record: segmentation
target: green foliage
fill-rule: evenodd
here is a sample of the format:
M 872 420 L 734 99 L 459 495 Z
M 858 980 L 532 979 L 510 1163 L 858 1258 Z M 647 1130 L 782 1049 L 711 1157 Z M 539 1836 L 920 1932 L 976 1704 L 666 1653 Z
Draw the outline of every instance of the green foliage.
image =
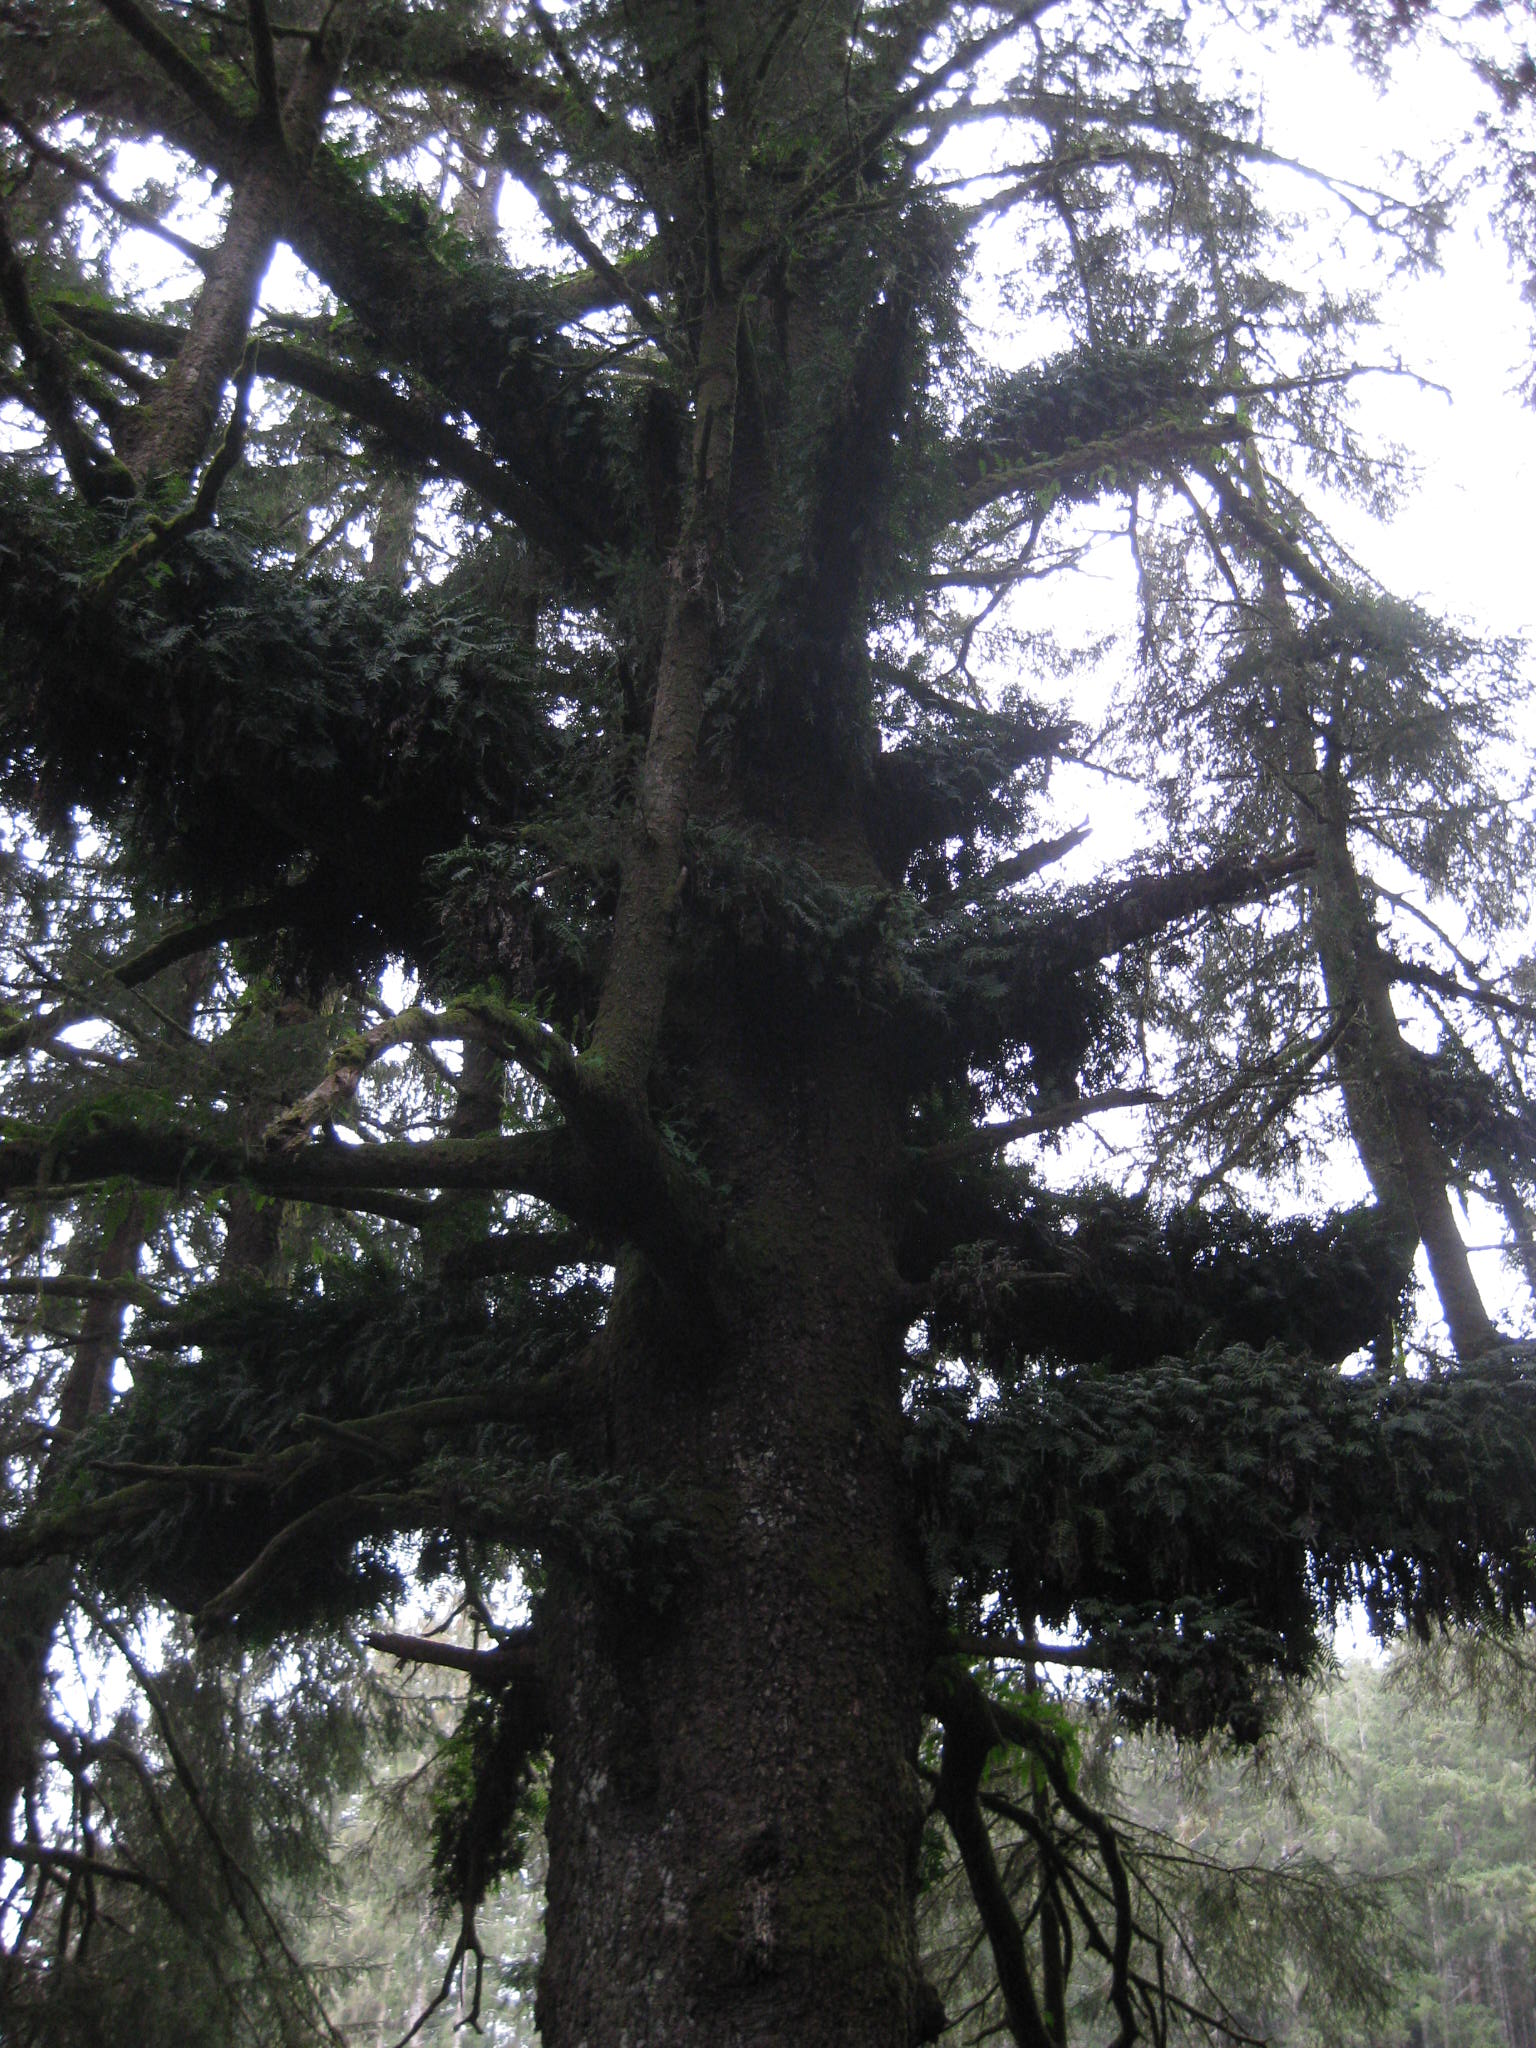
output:
M 75 803 L 126 834 L 147 874 L 210 907 L 255 894 L 286 893 L 302 944 L 321 949 L 326 971 L 377 961 L 383 944 L 422 946 L 422 866 L 458 841 L 481 805 L 517 803 L 519 787 L 553 767 L 538 725 L 539 680 L 491 621 L 436 605 L 411 604 L 372 585 L 337 583 L 264 569 L 237 540 L 223 534 L 194 536 L 150 590 L 136 590 L 106 612 L 91 602 L 80 520 L 47 499 L 8 492 L 0 511 L 0 561 L 4 561 L 6 666 L 0 681 L 0 745 L 16 766 L 12 787 L 56 820 Z
M 936 1273 L 927 1333 L 935 1354 L 965 1359 L 1009 1384 L 1054 1361 L 1145 1368 L 1168 1356 L 1237 1342 L 1259 1349 L 1272 1344 L 1337 1365 L 1371 1343 L 1395 1312 L 1409 1280 L 1402 1252 L 1374 1207 L 1278 1222 L 1248 1214 L 1232 1203 L 1163 1213 L 1152 1203 L 1100 1185 L 1055 1198 L 999 1173 L 1000 1195 L 989 1215 L 994 1234 L 986 1240 L 959 1243 Z
M 501 1527 L 530 1548 L 567 1543 L 619 1574 L 637 1570 L 635 1552 L 674 1541 L 674 1528 L 661 1504 L 632 1497 L 617 1476 L 586 1477 L 545 1440 L 497 1420 L 500 1402 L 560 1360 L 591 1330 L 604 1297 L 592 1284 L 505 1283 L 496 1302 L 460 1285 L 412 1287 L 378 1268 L 329 1267 L 306 1292 L 242 1284 L 202 1297 L 179 1315 L 145 1324 L 133 1401 L 96 1425 L 64 1483 L 80 1502 L 111 1497 L 129 1473 L 165 1475 L 160 1511 L 102 1549 L 97 1568 L 108 1579 L 197 1609 L 241 1576 L 301 1511 L 336 1502 L 333 1527 L 319 1527 L 240 1603 L 247 1629 L 291 1629 L 300 1610 L 313 1622 L 369 1613 L 400 1587 L 399 1569 L 386 1544 L 392 1528 L 437 1522 Z M 462 1418 L 419 1421 L 414 1410 L 457 1396 L 467 1408 Z M 200 1477 L 177 1485 L 183 1466 Z
M 992 383 L 974 417 L 972 451 L 967 451 L 979 478 L 993 478 L 1014 468 L 1105 443 L 1097 468 L 1086 470 L 1075 489 L 1091 501 L 1102 489 L 1101 466 L 1116 467 L 1114 441 L 1201 415 L 1209 375 L 1208 346 L 1196 332 L 1154 345 L 1145 342 L 1077 348 Z
M 321 1644 L 279 1657 L 224 1656 L 176 1635 L 165 1647 L 148 1691 L 134 1692 L 109 1725 L 61 1751 L 59 1795 L 88 1801 L 97 1860 L 139 1872 L 138 1884 L 113 1888 L 113 1908 L 100 1913 L 88 1887 L 43 1898 L 47 1940 L 6 1959 L 6 2038 L 33 2048 L 118 2042 L 129 2011 L 135 2038 L 162 2048 L 193 2038 L 214 2048 L 259 2043 L 295 2048 L 318 2038 L 317 1997 L 301 1963 L 303 1917 L 321 1897 L 335 1814 L 363 1777 L 367 1680 L 355 1652 Z M 132 1647 L 121 1623 L 105 1619 L 96 1656 L 111 1658 L 115 1640 Z
M 1341 1376 L 1273 1349 L 1261 1354 L 1236 1348 L 1130 1372 L 1045 1370 L 991 1392 L 960 1383 L 924 1392 L 913 1404 L 910 1468 L 923 1501 L 929 1573 L 973 1629 L 985 1618 L 1028 1631 L 1037 1615 L 1056 1628 L 1075 1621 L 1112 1671 L 1133 1673 L 1118 1693 L 1122 1713 L 1196 1735 L 1221 1726 L 1251 1741 L 1267 1719 L 1261 1673 L 1304 1677 L 1320 1660 L 1319 1633 L 1349 1600 L 1362 1599 L 1377 1630 L 1424 1629 L 1438 1617 L 1501 1619 L 1523 1611 L 1536 1588 L 1527 1533 L 1536 1497 L 1526 1375 L 1502 1366 L 1432 1382 Z
M 1258 107 L 1211 83 L 1204 11 L 1153 0 L 1051 6 L 572 3 L 219 12 L 42 1 L 1 11 L 0 382 L 11 474 L 0 490 L 0 983 L 7 1483 L 4 1805 L 31 1852 L 13 2003 L 40 2039 L 103 2037 L 114 2003 L 169 2036 L 296 2044 L 326 2029 L 229 1845 L 297 1906 L 309 1895 L 302 1806 L 363 1792 L 351 1667 L 245 1677 L 231 1644 L 321 1643 L 439 1574 L 492 1640 L 515 1573 L 548 1686 L 471 1687 L 431 1773 L 434 1885 L 469 1917 L 532 1843 L 545 1741 L 631 1860 L 666 1837 L 685 1905 L 723 1888 L 724 1962 L 679 1936 L 686 2009 L 731 2035 L 813 1955 L 817 1995 L 877 1977 L 918 2033 L 896 1795 L 924 1697 L 954 1711 L 928 1763 L 957 1844 L 970 1817 L 1013 1828 L 1000 1880 L 1039 1956 L 1047 2038 L 1104 2018 L 1064 1998 L 1070 1930 L 1101 1953 L 1124 2040 L 1180 1912 L 1269 2012 L 1294 1981 L 1288 1910 L 1351 2014 L 1381 2003 L 1327 1874 L 1181 1861 L 1095 1807 L 1093 1741 L 1031 1682 L 979 1693 L 974 1646 L 1068 1628 L 1125 1723 L 1261 1743 L 1353 1599 L 1381 1632 L 1511 1621 L 1536 1605 L 1536 1413 L 1524 1355 L 1471 1315 L 1448 1369 L 1401 1375 L 1417 1245 L 1464 1254 L 1447 1190 L 1488 1196 L 1536 1278 L 1531 963 L 1515 961 L 1531 869 L 1515 658 L 1378 591 L 1308 509 L 1311 481 L 1388 494 L 1345 403 L 1372 308 L 1319 260 L 1320 217 L 1282 216 Z M 194 1612 L 231 1655 L 167 1648 L 163 1713 L 75 1727 L 47 1673 L 47 1649 L 103 1590 Z M 893 1845 L 866 1898 L 859 1969 L 788 1895 L 823 1846 L 760 1843 L 721 1759 L 792 1804 L 796 1743 L 835 1843 Z M 1163 839 L 1129 866 L 1051 874 L 1086 838 L 1052 788 L 1067 757 L 1132 779 Z M 1107 643 L 1089 580 L 1113 530 L 1135 554 L 1143 632 L 1103 731 L 1088 700 Z M 1454 195 L 1429 167 L 1408 201 L 1349 187 L 1346 208 L 1396 259 L 1424 260 Z M 779 1642 L 831 1604 L 860 1690 L 803 1715 Z M 1346 1133 L 1375 1199 L 1328 1215 L 1289 1179 Z M 1448 14 L 1358 3 L 1343 14 L 1373 58 Z M 1133 1099 L 1148 1110 L 1103 1187 L 1077 1126 Z M 274 77 L 330 97 L 310 136 L 271 130 Z M 587 1843 L 566 1815 L 562 1909 L 596 1914 Z M 120 288 L 182 194 L 165 287 Z M 966 1858 L 1004 1960 L 1008 1910 L 973 1831 Z M 79 1856 L 143 1893 L 110 1932 Z M 710 1830 L 674 1829 L 666 1799 L 709 1773 Z M 1003 236 L 999 321 L 981 317 L 981 229 Z M 1504 120 L 1529 101 L 1521 69 L 1480 53 Z M 153 2001 L 146 1955 L 163 1938 L 186 1994 Z M 207 1827 L 172 1751 L 178 1724 L 210 1790 Z M 129 203 L 110 188 L 145 146 L 153 180 Z M 964 1645 L 927 1695 L 921 1645 Z M 718 1678 L 729 1727 L 687 1723 Z
M 1063 1769 L 1070 1787 L 1075 1790 L 1083 1765 L 1081 1734 L 1068 1707 L 1036 1687 L 1004 1677 L 991 1688 L 991 1695 L 1007 1704 Z M 1034 1741 L 1004 1745 L 999 1758 L 1002 1767 L 1019 1777 L 1030 1794 L 1045 1794 L 1051 1783 Z
M 1380 1908 L 1363 1962 L 1390 1966 L 1373 2010 L 1356 2007 L 1332 1971 L 1348 1954 L 1308 1925 L 1303 1892 L 1253 1886 L 1247 1899 L 1214 1900 L 1188 1926 L 1189 1947 L 1216 1980 L 1233 1986 L 1239 2011 L 1278 2048 L 1316 2048 L 1339 2039 L 1364 2048 L 1393 2048 L 1405 2041 L 1516 2048 L 1530 2026 L 1529 1905 L 1536 1808 L 1529 1768 L 1529 1728 L 1499 1710 L 1483 1716 L 1466 1693 L 1416 1697 L 1424 1661 L 1443 1662 L 1457 1638 L 1402 1652 L 1387 1666 L 1352 1662 L 1309 1703 L 1300 1731 L 1326 1746 L 1287 1802 L 1277 1796 L 1276 1778 L 1227 1758 L 1181 1759 L 1159 1744 L 1123 1744 L 1114 1759 L 1115 1798 L 1170 1872 L 1183 1844 L 1240 1888 L 1240 1872 L 1265 1870 L 1354 1880 L 1357 1899 Z
M 533 1776 L 546 1733 L 519 1689 L 514 1687 L 495 1697 L 471 1690 L 456 1728 L 442 1746 L 434 1769 L 432 1851 L 433 1884 L 443 1902 L 475 1908 L 508 1873 L 519 1868 L 527 1852 L 530 1825 L 541 1816 L 542 1800 Z

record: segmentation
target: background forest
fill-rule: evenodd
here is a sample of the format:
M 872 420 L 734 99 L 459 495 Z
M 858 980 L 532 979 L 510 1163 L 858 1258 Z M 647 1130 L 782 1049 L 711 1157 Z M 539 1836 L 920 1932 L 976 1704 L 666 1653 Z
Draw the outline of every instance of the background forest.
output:
M 1169 1974 L 1194 1998 L 1229 2000 L 1234 2026 L 1279 2048 L 1529 2048 L 1536 2039 L 1536 1762 L 1530 1710 L 1529 1652 L 1519 1643 L 1474 1648 L 1464 1644 L 1405 1650 L 1388 1662 L 1357 1658 L 1291 1716 L 1260 1760 L 1083 1723 L 1087 1781 L 1134 1847 L 1135 1866 L 1166 1906 Z M 270 1901 L 344 2038 L 362 2048 L 388 2048 L 437 1998 L 453 1932 L 442 1910 L 423 1909 L 433 1818 L 431 1766 L 455 1721 L 455 1691 L 415 1684 L 339 1770 L 337 1723 L 312 1731 L 316 1772 L 304 1793 L 309 1852 L 267 1871 Z M 167 1754 L 142 1723 L 130 1738 L 163 1778 L 181 1840 L 159 1844 L 176 1911 L 152 1900 L 112 1918 L 74 1982 L 73 2040 L 119 2040 L 125 2011 L 145 2042 L 235 2043 L 272 1996 L 270 1945 L 197 1919 L 196 1885 L 219 1893 L 191 1814 L 176 1806 Z M 533 1979 L 542 1942 L 543 1843 L 536 1811 L 523 1861 L 487 1898 L 481 1924 L 490 1958 L 481 2029 L 498 2048 L 534 2048 Z M 936 1844 L 921 1924 L 931 1973 L 948 1990 L 959 2044 L 996 2039 L 995 1998 L 976 1962 L 983 1936 L 948 1858 Z M 242 1720 L 251 1749 L 204 1778 L 204 1792 L 223 1805 L 249 1799 L 270 1825 L 278 1803 L 259 1713 Z M 440 2003 L 413 2038 L 441 2047 L 456 2037 L 458 2006 Z M 1085 1971 L 1079 2017 L 1091 2027 L 1104 1987 Z M 183 1737 L 225 1726 L 223 1715 L 189 1713 Z

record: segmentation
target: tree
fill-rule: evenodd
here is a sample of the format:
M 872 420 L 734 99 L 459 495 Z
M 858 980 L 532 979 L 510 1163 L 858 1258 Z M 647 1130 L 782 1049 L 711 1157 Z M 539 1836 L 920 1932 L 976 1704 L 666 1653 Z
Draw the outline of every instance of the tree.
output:
M 1492 1324 L 1454 1327 L 1459 1365 L 1426 1379 L 1337 1370 L 1397 1321 L 1445 1165 L 1399 1199 L 1410 1120 L 1356 1083 L 1387 1021 L 1318 943 L 1330 1019 L 1301 1068 L 1338 1081 L 1378 1202 L 1281 1221 L 1216 1158 L 1219 1199 L 1187 1199 L 1236 1098 L 1277 1133 L 1295 1103 L 1269 1042 L 1170 1123 L 1160 1196 L 1050 1183 L 1016 1147 L 1159 1093 L 1157 1014 L 1256 1015 L 1296 929 L 1295 890 L 1349 890 L 1351 812 L 1275 796 L 1274 754 L 1211 842 L 1069 889 L 1042 879 L 1079 839 L 1048 811 L 1049 769 L 1085 742 L 1054 706 L 970 678 L 1009 591 L 1072 562 L 1087 513 L 1176 493 L 1208 550 L 1162 577 L 1193 604 L 1243 531 L 1229 668 L 1335 675 L 1343 613 L 1379 702 L 1409 701 L 1382 604 L 1316 581 L 1282 494 L 1300 462 L 1354 459 L 1340 408 L 1363 308 L 1302 289 L 1260 184 L 1271 161 L 1249 108 L 1200 84 L 1194 17 L 1151 0 L 748 7 L 729 0 L 298 8 L 55 0 L 1 20 L 8 181 L 0 266 L 15 453 L 0 509 L 0 762 L 12 811 L 9 1084 L 0 1179 L 19 1219 L 12 1283 L 38 1301 L 131 1304 L 130 1389 L 84 1421 L 59 1413 L 36 1339 L 16 1346 L 8 1601 L 50 1573 L 7 1690 L 7 1802 L 35 1895 L 57 1881 L 47 1789 L 62 1762 L 41 1650 L 79 1587 L 102 1608 L 158 1601 L 254 1642 L 364 1627 L 410 1569 L 457 1576 L 482 1644 L 379 1638 L 473 1680 L 436 1846 L 465 1958 L 544 1750 L 550 1754 L 544 2041 L 920 2042 L 944 2026 L 913 1930 L 924 1810 L 943 1816 L 980 1904 L 1014 2039 L 1058 2038 L 1074 1902 L 1049 1864 L 1050 1910 L 1021 1922 L 981 1822 L 988 1755 L 1021 1746 L 1101 1863 L 1112 2039 L 1160 2030 L 1157 1984 L 1130 1971 L 1131 1917 L 1115 1833 L 1073 1787 L 1059 1726 L 988 1684 L 995 1668 L 1039 1663 L 1041 1627 L 1137 1719 L 1254 1740 L 1280 1682 L 1311 1670 L 1338 1603 L 1361 1595 L 1380 1629 L 1519 1614 L 1531 1603 L 1536 1451 L 1528 1376 Z M 973 235 L 999 221 L 1019 238 L 1018 297 L 1052 335 L 1023 369 L 991 364 L 965 307 Z M 1429 190 L 1356 199 L 1423 261 L 1444 208 Z M 260 305 L 280 246 L 304 287 Z M 984 127 L 1004 169 L 978 175 L 964 139 Z M 146 281 L 146 235 L 179 266 L 163 290 Z M 526 1619 L 494 1596 L 515 1567 L 530 1592 Z M 916 1768 L 925 1718 L 943 1732 L 927 1781 Z

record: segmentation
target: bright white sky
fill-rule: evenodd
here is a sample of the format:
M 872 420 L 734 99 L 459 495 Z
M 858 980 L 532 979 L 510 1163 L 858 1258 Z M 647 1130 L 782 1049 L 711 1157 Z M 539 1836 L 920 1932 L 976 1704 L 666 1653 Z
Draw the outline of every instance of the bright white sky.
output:
M 1536 364 L 1530 317 L 1497 231 L 1474 213 L 1443 248 L 1441 275 L 1393 282 L 1383 297 L 1384 338 L 1406 366 L 1448 388 L 1448 397 L 1398 378 L 1371 378 L 1356 389 L 1361 418 L 1372 433 L 1405 445 L 1419 469 L 1419 486 L 1385 527 L 1353 507 L 1337 507 L 1333 523 L 1364 563 L 1390 588 L 1486 632 L 1536 638 L 1536 594 L 1529 495 L 1536 482 L 1536 415 L 1518 396 Z M 1382 99 L 1348 66 L 1282 47 L 1264 72 L 1271 142 L 1335 171 L 1384 182 L 1377 166 L 1400 150 L 1431 160 L 1467 136 L 1483 97 L 1473 81 L 1451 59 L 1417 53 L 1397 65 L 1390 89 Z M 1513 1282 L 1497 1254 L 1473 1252 L 1478 1279 L 1490 1306 L 1507 1311 Z M 1501 1238 L 1503 1221 L 1478 1203 L 1462 1227 L 1470 1245 Z M 1536 754 L 1536 698 L 1526 729 Z M 1421 1255 L 1421 1299 L 1433 1300 Z
M 1536 476 L 1536 414 L 1522 404 L 1518 390 L 1536 364 L 1530 318 L 1500 236 L 1475 206 L 1442 248 L 1442 272 L 1419 278 L 1393 275 L 1392 254 L 1315 182 L 1280 169 L 1264 174 L 1274 210 L 1304 215 L 1315 234 L 1315 265 L 1331 286 L 1379 291 L 1383 325 L 1361 345 L 1361 359 L 1400 364 L 1413 376 L 1376 375 L 1357 381 L 1351 394 L 1368 443 L 1405 449 L 1418 480 L 1389 525 L 1350 502 L 1317 504 L 1338 537 L 1389 590 L 1486 634 L 1536 636 L 1536 589 L 1527 506 Z M 1400 60 L 1384 95 L 1338 50 L 1300 50 L 1281 32 L 1267 39 L 1223 33 L 1217 56 L 1248 92 L 1261 82 L 1265 143 L 1278 153 L 1338 177 L 1393 192 L 1413 189 L 1399 154 L 1430 164 L 1468 139 L 1487 96 L 1455 58 L 1419 52 Z M 1074 676 L 1066 709 L 1092 721 L 1095 697 L 1127 674 L 1135 622 L 1131 564 L 1123 541 L 1096 550 L 1087 578 L 1022 586 L 1013 603 L 1023 628 L 1053 627 L 1069 646 L 1116 628 L 1123 636 L 1094 679 Z M 1138 816 L 1134 793 L 1068 769 L 1053 784 L 1062 822 L 1091 821 L 1092 838 L 1058 873 L 1085 880 L 1146 844 L 1156 825 Z M 1106 1142 L 1133 1142 L 1137 1114 L 1123 1113 L 1077 1135 L 1055 1160 L 1037 1161 L 1053 1178 L 1087 1169 L 1116 1173 Z M 1473 1260 L 1490 1306 L 1510 1307 L 1511 1281 L 1492 1245 L 1502 1234 L 1501 1220 L 1476 1206 L 1463 1234 L 1491 1249 Z M 974 316 L 987 325 L 1013 260 L 1009 240 L 1001 234 L 979 246 Z M 1340 1156 L 1328 1176 L 1327 1199 L 1360 1200 L 1369 1192 L 1353 1158 Z M 1061 337 L 1018 333 L 1019 360 L 1061 345 Z
M 1391 247 L 1354 222 L 1320 183 L 1278 168 L 1260 174 L 1275 212 L 1305 217 L 1317 277 L 1336 289 L 1361 288 L 1379 293 L 1383 325 L 1361 342 L 1361 359 L 1401 365 L 1409 374 L 1358 378 L 1350 395 L 1369 444 L 1406 450 L 1416 482 L 1388 526 L 1354 503 L 1318 505 L 1345 546 L 1393 593 L 1494 636 L 1536 631 L 1536 579 L 1531 570 L 1527 503 L 1536 478 L 1536 414 L 1520 402 L 1519 387 L 1536 363 L 1531 320 L 1499 235 L 1474 208 L 1442 248 L 1443 272 L 1419 278 L 1393 275 Z M 1400 61 L 1383 96 L 1340 49 L 1299 49 L 1281 32 L 1264 39 L 1223 29 L 1212 54 L 1245 95 L 1260 83 L 1266 146 L 1329 174 L 1391 191 L 1411 192 L 1411 179 L 1397 155 L 1432 163 L 1467 139 L 1488 96 L 1454 57 L 1418 52 Z M 1095 552 L 1088 578 L 1024 585 L 1012 601 L 1012 615 L 1024 629 L 1052 626 L 1067 645 L 1113 630 L 1134 631 L 1134 597 L 1128 549 L 1113 543 Z M 1000 328 L 1021 363 L 1063 345 L 1066 336 L 999 309 L 1017 259 L 1011 235 L 1003 227 L 978 241 L 972 309 L 979 326 Z M 1068 775 L 1057 792 L 1082 815 L 1096 814 L 1094 838 L 1077 859 L 1083 877 L 1130 851 L 1136 837 L 1133 806 L 1122 805 L 1109 817 L 1093 782 Z M 1092 687 L 1074 676 L 1070 710 L 1092 721 Z M 964 148 L 966 169 L 981 169 L 988 159 L 974 138 Z M 1106 690 L 1127 662 L 1122 648 L 1100 672 Z
M 1529 314 L 1496 231 L 1472 217 L 1445 247 L 1443 275 L 1399 282 L 1384 295 L 1385 339 L 1408 367 L 1450 388 L 1450 399 L 1398 379 L 1370 378 L 1356 390 L 1362 416 L 1374 432 L 1407 445 L 1421 466 L 1421 487 L 1386 530 L 1345 512 L 1339 522 L 1375 572 L 1401 595 L 1422 597 L 1495 633 L 1523 632 L 1536 625 L 1536 577 L 1532 573 L 1529 492 L 1536 479 L 1536 415 L 1520 403 L 1517 390 L 1534 366 Z M 1380 165 L 1398 151 L 1430 161 L 1467 136 L 1486 95 L 1453 59 L 1420 52 L 1401 60 L 1383 99 L 1342 59 L 1294 50 L 1282 41 L 1262 68 L 1270 143 L 1333 171 L 1402 188 Z

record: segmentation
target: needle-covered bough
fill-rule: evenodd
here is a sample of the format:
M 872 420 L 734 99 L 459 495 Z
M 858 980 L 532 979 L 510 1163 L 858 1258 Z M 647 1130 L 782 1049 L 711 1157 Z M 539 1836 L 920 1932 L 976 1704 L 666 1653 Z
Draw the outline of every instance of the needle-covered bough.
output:
M 1308 472 L 1373 485 L 1346 403 L 1369 308 L 1316 284 L 1313 247 L 1343 222 L 1401 264 L 1429 263 L 1447 201 L 1291 175 L 1202 52 L 1206 11 L 1147 0 L 575 0 L 554 4 L 46 0 L 0 13 L 0 604 L 7 1509 L 0 1545 L 0 1779 L 19 1880 L 5 1997 L 32 2028 L 114 1954 L 114 1885 L 170 1912 L 174 1886 L 115 1857 L 102 1751 L 70 1735 L 48 1663 L 62 1629 L 169 1606 L 219 1644 L 359 1643 L 468 1676 L 466 1716 L 440 1806 L 438 1881 L 462 1909 L 455 1961 L 481 1955 L 474 1912 L 547 1789 L 548 1921 L 537 2003 L 543 2040 L 895 2048 L 945 2028 L 914 1917 L 936 1838 L 964 1868 L 1012 2039 L 1060 2044 L 1082 1981 L 1101 1982 L 1103 2039 L 1161 2038 L 1181 2015 L 1112 1822 L 1078 1784 L 1071 1723 L 1039 1687 L 1069 1671 L 1079 1708 L 1252 1743 L 1355 1599 L 1379 1630 L 1518 1621 L 1536 1598 L 1536 1399 L 1512 1311 L 1480 1293 L 1451 1197 L 1481 1193 L 1532 1272 L 1531 978 L 1506 941 L 1524 916 L 1509 657 L 1387 600 L 1332 543 L 1303 498 Z M 1116 717 L 1096 736 L 1069 587 L 1116 532 L 1131 537 L 1143 619 Z M 1058 766 L 1141 782 L 1156 830 L 1137 862 L 1095 867 L 1082 815 L 1052 797 Z M 478 1633 L 446 1640 L 389 1611 L 413 1576 L 457 1578 Z M 1487 47 L 1490 173 L 1526 117 L 1518 50 Z M 1368 1200 L 1296 1214 L 1310 1161 L 1352 1144 Z M 1375 59 L 1436 11 L 1331 7 Z M 234 1919 L 276 1954 L 247 1869 L 219 1837 Z M 1424 1308 L 1445 1312 L 1446 1354 L 1413 1352 Z M 972 290 L 982 246 L 1006 310 Z

